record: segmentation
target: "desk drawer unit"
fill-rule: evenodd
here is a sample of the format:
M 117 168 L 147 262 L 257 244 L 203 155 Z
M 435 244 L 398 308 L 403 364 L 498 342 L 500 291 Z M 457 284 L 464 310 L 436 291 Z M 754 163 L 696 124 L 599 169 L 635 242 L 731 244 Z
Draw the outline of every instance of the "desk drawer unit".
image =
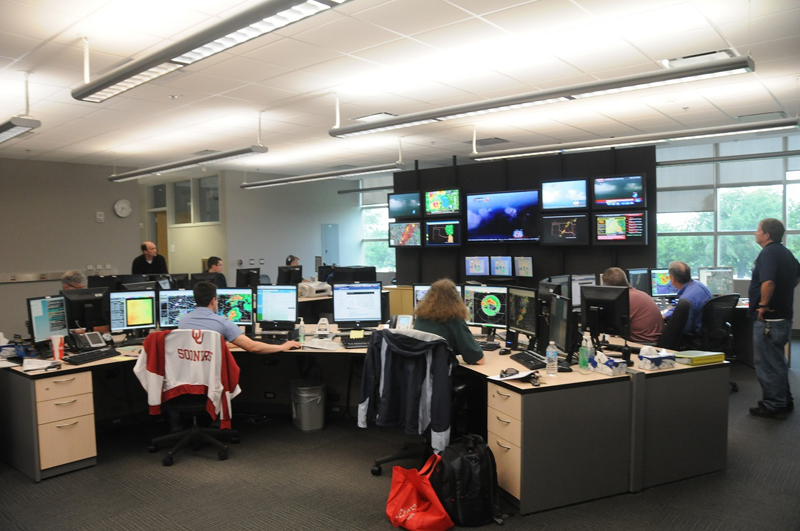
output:
M 491 431 L 488 431 L 488 446 L 492 451 L 495 458 L 498 481 L 499 486 L 519 501 L 521 494 L 521 450 L 520 446 L 500 437 Z
M 39 425 L 45 424 L 61 420 L 83 416 L 94 413 L 93 406 L 93 393 L 87 393 L 47 401 L 37 402 L 37 421 Z
M 510 391 L 490 382 L 487 387 L 488 393 L 487 423 L 488 443 L 494 455 L 497 467 L 498 485 L 519 501 L 521 490 L 521 426 L 522 398 L 520 394 Z
M 36 396 L 36 401 L 39 402 L 81 394 L 92 393 L 92 388 L 91 373 L 88 371 L 84 372 L 46 378 L 35 380 Z
M 94 423 L 94 414 L 61 420 L 45 424 L 39 425 L 39 442 L 40 466 L 42 470 L 96 456 L 96 445 Z

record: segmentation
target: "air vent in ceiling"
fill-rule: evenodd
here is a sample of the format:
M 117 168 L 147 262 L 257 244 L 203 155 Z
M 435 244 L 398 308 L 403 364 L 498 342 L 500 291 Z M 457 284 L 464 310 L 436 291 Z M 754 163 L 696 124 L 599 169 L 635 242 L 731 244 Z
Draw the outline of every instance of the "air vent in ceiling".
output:
M 770 112 L 736 116 L 735 118 L 738 122 L 743 123 L 750 123 L 782 119 L 787 118 L 786 112 L 781 111 L 777 111 L 775 112 Z
M 489 138 L 479 139 L 475 142 L 477 147 L 485 147 L 500 144 L 509 143 L 509 141 L 501 138 L 495 137 Z M 466 141 L 465 144 L 472 144 L 472 141 Z

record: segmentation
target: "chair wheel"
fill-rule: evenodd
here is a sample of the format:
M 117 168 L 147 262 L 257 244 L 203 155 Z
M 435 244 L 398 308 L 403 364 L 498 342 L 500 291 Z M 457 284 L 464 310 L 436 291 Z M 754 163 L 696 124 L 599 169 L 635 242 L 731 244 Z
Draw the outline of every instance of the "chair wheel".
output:
M 228 454 L 227 450 L 220 450 L 218 453 L 218 459 L 221 461 L 227 460 L 228 456 Z
M 149 453 L 153 453 L 157 452 L 157 448 L 156 445 L 150 444 L 147 449 Z
M 173 462 L 173 458 L 169 456 L 167 456 L 163 458 L 162 462 L 163 466 L 172 466 Z
M 240 438 L 237 434 L 237 436 L 232 436 L 230 440 L 232 443 L 237 444 L 240 442 Z
M 382 474 L 382 470 L 381 466 L 377 465 L 372 467 L 371 472 L 373 476 L 379 476 Z

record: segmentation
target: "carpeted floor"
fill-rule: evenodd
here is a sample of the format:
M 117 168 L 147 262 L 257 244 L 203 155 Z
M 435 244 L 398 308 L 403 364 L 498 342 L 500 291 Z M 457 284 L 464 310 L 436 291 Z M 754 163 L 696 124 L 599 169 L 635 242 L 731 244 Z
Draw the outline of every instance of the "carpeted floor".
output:
M 243 443 L 231 446 L 230 459 L 220 463 L 211 449 L 179 454 L 173 467 L 162 467 L 160 455 L 146 453 L 147 440 L 165 429 L 163 424 L 108 430 L 98 433 L 99 465 L 35 483 L 5 464 L 0 464 L 0 530 L 295 530 L 392 530 L 384 511 L 391 478 L 389 465 L 381 477 L 372 477 L 370 470 L 373 458 L 398 449 L 402 433 L 357 429 L 354 419 L 328 419 L 324 430 L 301 433 L 286 417 L 256 425 L 239 422 Z M 732 374 L 741 391 L 730 395 L 728 466 L 725 471 L 646 490 L 522 517 L 513 515 L 502 528 L 508 530 L 559 529 L 582 530 L 609 529 L 752 530 L 800 530 L 800 412 L 782 421 L 751 417 L 748 412 L 761 395 L 753 369 L 733 363 Z M 800 389 L 797 371 L 790 372 L 792 387 Z

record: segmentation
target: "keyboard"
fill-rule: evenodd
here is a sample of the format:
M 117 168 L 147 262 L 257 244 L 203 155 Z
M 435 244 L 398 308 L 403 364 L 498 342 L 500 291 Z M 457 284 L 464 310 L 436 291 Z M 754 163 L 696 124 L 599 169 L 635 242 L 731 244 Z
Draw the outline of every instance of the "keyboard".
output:
M 341 340 L 342 344 L 345 348 L 350 349 L 367 348 L 369 344 L 370 340 L 370 336 L 366 336 L 362 338 L 358 338 L 342 337 Z
M 500 343 L 496 342 L 486 341 L 479 341 L 478 343 L 482 350 L 487 351 L 491 351 L 496 350 L 500 348 Z
M 543 369 L 547 366 L 545 360 L 541 355 L 529 350 L 522 351 L 510 355 L 511 359 L 521 364 L 530 370 L 536 370 Z
M 335 341 L 313 338 L 305 341 L 301 346 L 305 349 L 316 349 L 330 351 L 339 350 L 341 347 L 343 345 Z
M 63 357 L 61 361 L 74 365 L 79 365 L 99 360 L 114 357 L 122 354 L 112 347 L 107 347 L 99 349 L 72 354 Z
M 286 339 L 276 339 L 264 337 L 258 337 L 257 341 L 262 343 L 274 345 L 281 345 L 286 342 Z

